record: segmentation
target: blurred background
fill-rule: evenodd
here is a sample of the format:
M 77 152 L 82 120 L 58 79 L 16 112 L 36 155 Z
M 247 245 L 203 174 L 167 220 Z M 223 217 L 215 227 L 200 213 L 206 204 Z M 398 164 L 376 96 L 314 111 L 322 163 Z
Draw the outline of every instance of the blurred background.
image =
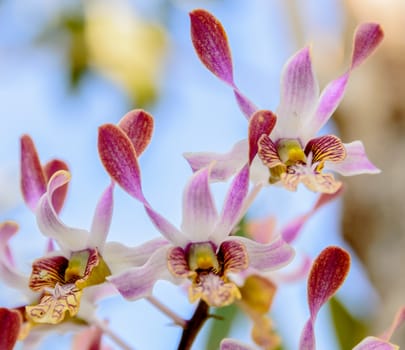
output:
M 219 18 L 227 31 L 233 54 L 236 81 L 243 92 L 260 107 L 274 110 L 278 104 L 280 72 L 285 61 L 301 47 L 311 44 L 315 68 L 321 87 L 345 71 L 350 61 L 352 38 L 356 25 L 366 21 L 377 21 L 384 26 L 385 40 L 374 56 L 353 73 L 343 102 L 324 132 L 337 132 L 345 143 L 361 138 L 371 160 L 383 171 L 380 175 L 345 178 L 346 188 L 342 199 L 323 208 L 309 221 L 296 245 L 299 252 L 314 257 L 327 245 L 338 244 L 350 250 L 353 256 L 353 267 L 345 284 L 332 304 L 321 310 L 316 327 L 318 349 L 349 349 L 366 334 L 379 334 L 388 328 L 397 309 L 405 303 L 405 183 L 401 174 L 405 167 L 405 38 L 405 2 L 401 0 L 332 1 L 262 0 L 100 0 L 96 1 L 0 0 L 0 137 L 0 220 L 16 220 L 20 225 L 20 231 L 11 242 L 21 270 L 29 274 L 32 260 L 41 256 L 46 242 L 39 232 L 33 215 L 23 204 L 19 189 L 19 137 L 25 133 L 31 134 L 43 162 L 55 157 L 68 161 L 72 174 L 68 197 L 61 215 L 67 225 L 89 229 L 96 202 L 109 181 L 97 155 L 97 126 L 107 122 L 115 123 L 131 108 L 145 108 L 155 116 L 155 132 L 150 146 L 141 159 L 144 191 L 155 209 L 176 224 L 180 225 L 182 189 L 191 173 L 181 154 L 186 151 L 226 151 L 238 140 L 246 136 L 246 121 L 236 106 L 231 90 L 208 72 L 197 59 L 190 40 L 188 12 L 195 8 L 206 8 Z M 99 316 L 108 319 L 112 329 L 137 349 L 175 349 L 181 332 L 165 316 L 144 301 L 129 303 L 116 296 L 101 302 Z M 283 350 L 296 349 L 303 324 L 308 317 L 306 298 L 306 281 L 302 280 L 279 287 L 270 313 L 277 331 L 283 339 Z M 117 188 L 112 227 L 108 238 L 133 246 L 157 236 L 157 232 L 147 219 L 142 207 Z M 271 187 L 261 194 L 249 213 L 252 218 L 274 215 L 279 227 L 306 211 L 317 197 L 302 187 L 296 194 Z M 215 343 L 208 343 L 230 328 L 230 335 L 249 342 L 250 322 L 232 311 L 232 323 L 210 319 L 195 344 L 194 349 L 212 349 Z M 156 297 L 187 319 L 195 308 L 187 302 L 184 291 L 160 281 L 155 288 Z M 23 299 L 0 282 L 0 305 L 10 307 L 22 304 Z M 70 334 L 48 337 L 39 349 L 53 349 L 58 338 L 58 349 L 70 349 Z M 392 340 L 405 347 L 405 332 L 402 326 Z M 223 189 L 215 187 L 221 205 Z

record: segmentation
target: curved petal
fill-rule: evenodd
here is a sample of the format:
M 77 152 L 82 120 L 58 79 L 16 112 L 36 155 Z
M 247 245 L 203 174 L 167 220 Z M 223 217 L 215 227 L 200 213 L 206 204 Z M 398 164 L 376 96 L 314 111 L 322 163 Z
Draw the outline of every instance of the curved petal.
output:
M 393 344 L 378 338 L 369 336 L 364 339 L 357 345 L 352 349 L 355 350 L 399 350 L 399 346 L 397 346 Z
M 253 348 L 243 343 L 233 339 L 227 338 L 226 338 L 222 340 L 220 344 L 220 350 L 253 350 Z
M 350 69 L 344 74 L 327 85 L 323 91 L 319 100 L 314 116 L 309 122 L 306 128 L 306 137 L 301 141 L 305 142 L 310 138 L 317 134 L 318 132 L 325 124 L 334 112 L 342 99 L 352 70 L 360 65 L 366 58 L 372 54 L 382 40 L 384 35 L 380 25 L 373 23 L 364 23 L 358 27 L 355 33 L 352 61 Z
M 236 88 L 234 88 L 234 94 L 239 107 L 242 112 L 248 120 L 249 120 L 252 115 L 258 108 L 245 96 Z
M 210 168 L 204 168 L 195 173 L 194 174 L 186 187 L 183 196 L 183 219 L 181 228 L 184 233 L 188 237 L 190 241 L 206 241 L 209 235 L 212 231 L 218 219 L 218 215 L 215 206 L 209 185 L 209 178 Z
M 104 249 L 103 256 L 104 259 L 111 271 L 115 275 L 121 273 L 130 268 L 144 265 L 153 253 L 159 249 L 169 244 L 168 240 L 161 238 L 157 238 L 135 247 L 128 247 L 118 242 L 107 242 Z
M 198 56 L 202 62 L 207 68 L 209 70 L 220 79 L 230 85 L 234 87 L 232 61 L 231 54 L 226 33 L 220 21 L 207 11 L 202 9 L 198 9 L 190 12 L 191 28 L 191 36 L 193 45 Z
M 69 171 L 69 167 L 65 162 L 58 159 L 53 159 L 45 164 L 43 168 L 47 183 L 53 174 L 60 170 L 64 170 Z M 65 184 L 65 185 L 59 188 L 54 192 L 53 199 L 53 206 L 58 214 L 61 210 L 67 195 L 68 183 Z
M 21 154 L 21 188 L 23 197 L 25 202 L 30 209 L 34 212 L 40 198 L 46 190 L 46 182 L 45 175 L 42 168 L 38 154 L 32 139 L 29 135 L 23 135 L 20 140 Z
M 280 238 L 268 244 L 259 243 L 247 238 L 231 236 L 226 240 L 236 240 L 243 244 L 247 250 L 249 258 L 249 267 L 259 270 L 259 271 L 279 269 L 289 263 L 293 258 L 295 254 L 294 249 L 283 240 Z
M 346 152 L 345 148 L 343 144 L 339 138 L 333 135 L 325 135 L 320 137 L 312 139 L 309 141 L 305 148 L 305 153 L 307 156 L 312 152 L 312 165 L 319 162 L 322 164 L 326 161 L 336 162 L 344 160 L 346 156 Z
M 123 297 L 129 300 L 134 300 L 145 297 L 150 295 L 157 280 L 164 279 L 171 280 L 172 278 L 167 267 L 167 254 L 170 246 L 169 245 L 161 248 L 156 251 L 143 266 L 132 268 L 118 275 L 115 275 L 107 278 L 118 290 Z
M 308 280 L 307 293 L 308 291 L 308 301 L 310 312 L 310 318 L 305 325 L 301 335 L 299 350 L 315 350 L 315 344 L 314 324 L 320 308 L 325 303 L 333 296 L 343 283 L 350 269 L 350 257 L 349 253 L 339 247 L 331 246 L 324 249 L 315 260 L 312 266 Z
M 284 67 L 282 74 L 281 82 L 280 103 L 277 109 L 276 114 L 278 118 L 276 126 L 274 130 L 274 137 L 276 141 L 279 138 L 296 138 L 301 135 L 303 126 L 307 124 L 307 120 L 311 115 L 316 104 L 319 94 L 319 87 L 313 71 L 309 47 L 305 47 L 290 58 Z
M 183 155 L 191 167 L 194 172 L 208 166 L 212 163 L 214 163 L 211 167 L 210 180 L 217 181 L 225 181 L 237 172 L 247 162 L 248 156 L 248 143 L 246 139 L 240 141 L 234 145 L 230 152 L 223 154 L 210 152 L 198 153 L 188 152 L 183 154 Z
M 114 183 L 111 184 L 105 191 L 101 197 L 98 203 L 95 211 L 88 241 L 87 242 L 87 247 L 92 248 L 97 248 L 102 255 L 104 246 L 109 230 L 111 222 L 113 210 L 113 193 Z
M 276 123 L 276 117 L 271 111 L 265 110 L 259 110 L 252 115 L 249 121 L 248 140 L 249 138 L 249 164 L 251 164 L 257 153 L 259 147 L 258 143 L 260 138 L 263 134 L 265 135 L 269 135 L 273 129 Z
M 131 141 L 138 157 L 142 154 L 149 144 L 153 134 L 154 124 L 154 120 L 152 115 L 145 111 L 141 109 L 136 109 L 129 112 L 119 121 L 118 125 L 125 133 Z
M 98 142 L 98 147 L 100 158 L 109 175 L 129 194 L 143 203 L 145 203 L 145 199 L 142 192 L 141 181 L 141 176 L 135 149 L 132 142 L 122 129 L 112 124 L 105 124 L 99 127 Z
M 75 251 L 80 250 L 85 248 L 85 243 L 88 237 L 88 232 L 82 229 L 70 228 L 63 224 L 63 223 L 59 218 L 53 206 L 52 199 L 54 191 L 63 186 L 70 181 L 70 175 L 67 171 L 61 170 L 56 172 L 49 181 L 47 192 L 43 195 L 39 201 L 36 212 L 37 223 L 42 233 L 46 236 L 56 240 L 61 248 L 65 250 Z
M 249 167 L 247 163 L 236 176 L 231 185 L 228 191 L 220 217 L 219 221 L 211 237 L 214 242 L 218 244 L 225 239 L 229 235 L 240 219 L 242 210 L 244 209 L 244 202 L 248 193 L 249 185 Z
M 346 155 L 345 159 L 339 162 L 325 162 L 325 168 L 339 173 L 345 176 L 351 176 L 361 174 L 376 174 L 380 173 L 380 169 L 379 169 L 371 163 L 366 154 L 364 146 L 361 141 L 355 141 L 348 144 L 343 144 L 346 150 Z
M 0 308 L 0 325 L 1 323 L 0 332 L 0 349 L 5 350 L 12 350 L 18 339 L 18 337 L 23 320 L 20 312 L 12 310 L 5 308 Z

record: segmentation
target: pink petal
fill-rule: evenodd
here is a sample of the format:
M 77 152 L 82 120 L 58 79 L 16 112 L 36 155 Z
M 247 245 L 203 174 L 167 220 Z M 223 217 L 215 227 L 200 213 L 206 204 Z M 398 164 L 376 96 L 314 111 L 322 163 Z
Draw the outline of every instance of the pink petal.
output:
M 152 115 L 143 110 L 139 109 L 136 109 L 129 112 L 119 121 L 118 125 L 125 133 L 131 141 L 135 149 L 138 158 L 143 152 L 149 144 L 153 134 L 154 124 L 154 120 Z
M 183 154 L 194 172 L 199 170 L 212 164 L 210 175 L 210 179 L 214 181 L 225 181 L 240 170 L 247 161 L 248 157 L 248 149 L 247 140 L 242 140 L 234 145 L 230 152 L 224 154 L 214 153 L 193 153 L 189 152 Z
M 70 175 L 67 171 L 61 170 L 53 175 L 49 181 L 47 192 L 43 195 L 39 201 L 36 212 L 37 223 L 42 233 L 46 236 L 56 240 L 62 249 L 66 249 L 72 251 L 83 250 L 88 237 L 88 232 L 80 229 L 70 228 L 63 224 L 59 218 L 53 206 L 52 196 L 55 191 L 70 181 Z
M 309 48 L 307 47 L 294 54 L 286 64 L 282 73 L 280 103 L 276 113 L 278 117 L 277 124 L 275 130 L 275 140 L 281 137 L 288 138 L 296 138 L 301 134 L 301 130 L 306 123 L 306 119 L 310 116 L 317 101 L 319 94 L 319 87 L 313 71 Z
M 325 168 L 339 173 L 345 176 L 349 176 L 361 174 L 375 174 L 380 173 L 380 170 L 371 163 L 366 154 L 365 149 L 361 141 L 355 141 L 348 144 L 343 144 L 346 150 L 346 155 L 345 159 L 339 162 L 325 162 Z
M 114 183 L 112 183 L 105 191 L 99 201 L 94 214 L 92 225 L 89 237 L 87 244 L 87 247 L 93 248 L 97 247 L 100 253 L 102 254 L 104 246 L 109 230 L 111 222 L 113 210 L 113 193 Z
M 222 340 L 220 344 L 220 350 L 253 350 L 253 348 L 243 343 L 233 339 L 228 339 L 226 338 Z
M 14 349 L 14 347 L 18 339 L 18 337 L 23 320 L 21 314 L 17 311 L 12 310 L 5 308 L 0 308 L 0 349 L 5 350 L 10 350 Z
M 328 120 L 336 109 L 342 99 L 352 70 L 360 65 L 367 57 L 371 55 L 383 39 L 384 34 L 380 25 L 373 23 L 366 23 L 359 26 L 355 33 L 354 44 L 351 67 L 345 74 L 328 84 L 322 93 L 314 116 L 307 128 L 307 135 L 309 139 L 318 133 L 318 132 Z
M 271 111 L 265 110 L 259 110 L 252 115 L 249 121 L 249 128 L 248 132 L 249 136 L 249 164 L 251 164 L 256 155 L 258 151 L 258 144 L 260 137 L 264 134 L 269 135 L 273 129 L 276 123 L 276 117 Z
M 20 140 L 21 148 L 21 188 L 23 197 L 25 202 L 30 209 L 34 211 L 39 199 L 46 190 L 46 180 L 37 151 L 33 142 L 29 135 L 23 135 Z
M 183 214 L 182 231 L 186 234 L 190 241 L 206 241 L 218 219 L 218 215 L 214 203 L 209 185 L 209 178 L 210 168 L 204 168 L 195 173 L 194 174 L 186 187 L 183 196 Z
M 231 184 L 224 202 L 224 204 L 218 224 L 212 237 L 214 242 L 219 243 L 227 237 L 231 232 L 243 215 L 242 211 L 244 207 L 244 201 L 248 193 L 249 185 L 249 166 L 246 164 L 242 169 L 235 177 Z
M 145 199 L 142 192 L 141 183 L 141 176 L 135 149 L 131 141 L 122 129 L 112 124 L 105 124 L 99 127 L 98 142 L 98 147 L 100 158 L 105 168 L 111 177 L 128 193 L 135 198 L 144 203 Z
M 386 341 L 380 339 L 372 336 L 366 338 L 353 348 L 353 350 L 399 350 L 399 347 Z
M 278 269 L 288 264 L 294 257 L 295 253 L 293 248 L 281 239 L 278 239 L 270 243 L 266 244 L 259 243 L 247 238 L 241 237 L 231 236 L 226 240 L 235 240 L 243 244 L 248 252 L 249 260 L 249 267 L 262 271 L 273 270 Z
M 54 159 L 45 164 L 43 169 L 45 174 L 46 179 L 47 183 L 54 173 L 60 170 L 64 170 L 69 171 L 68 165 L 63 161 L 56 159 Z M 58 214 L 61 210 L 63 206 L 66 197 L 68 188 L 68 184 L 59 188 L 55 192 L 53 198 L 53 206 Z
M 14 265 L 14 259 L 8 245 L 9 240 L 16 234 L 19 228 L 18 224 L 15 222 L 9 221 L 5 221 L 7 222 L 0 223 L 0 259 L 5 261 L 12 266 Z
M 300 345 L 299 350 L 311 350 L 315 349 L 315 344 L 314 325 L 319 309 L 333 296 L 343 283 L 350 269 L 350 257 L 349 253 L 339 247 L 331 246 L 324 249 L 314 261 L 308 279 L 308 301 L 310 312 L 310 318 L 306 324 L 301 335 Z
M 202 9 L 198 9 L 190 12 L 192 42 L 198 56 L 202 62 L 212 73 L 225 82 L 234 87 L 232 61 L 231 54 L 226 33 L 220 21 L 207 11 Z
M 392 336 L 396 329 L 400 326 L 405 322 L 405 306 L 402 306 L 397 312 L 393 321 L 390 327 L 381 337 L 382 339 L 389 340 Z
M 234 90 L 235 97 L 240 109 L 247 119 L 249 120 L 251 116 L 258 108 L 245 96 L 235 87 Z
M 103 349 L 101 345 L 101 340 L 103 333 L 101 329 L 95 326 L 90 327 L 86 327 L 85 329 L 74 336 L 72 346 L 72 350 L 99 350 Z
M 301 230 L 305 224 L 317 211 L 319 209 L 324 205 L 337 198 L 342 192 L 342 190 L 339 190 L 332 194 L 324 193 L 321 194 L 313 207 L 309 212 L 296 218 L 287 224 L 281 231 L 281 235 L 286 242 L 290 243 L 296 239 Z
M 167 261 L 168 245 L 155 251 L 153 255 L 151 255 L 149 259 L 143 266 L 131 268 L 121 274 L 109 277 L 108 279 L 118 290 L 123 297 L 130 300 L 133 300 L 149 296 L 152 292 L 153 287 L 157 280 L 162 279 L 166 279 L 171 280 L 170 274 L 167 267 Z

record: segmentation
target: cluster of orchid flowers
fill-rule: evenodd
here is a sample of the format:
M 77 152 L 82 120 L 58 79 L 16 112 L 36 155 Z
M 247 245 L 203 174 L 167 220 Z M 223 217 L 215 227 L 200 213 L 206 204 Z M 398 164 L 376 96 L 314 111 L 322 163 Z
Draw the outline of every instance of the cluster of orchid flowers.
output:
M 231 53 L 225 31 L 219 20 L 205 10 L 195 10 L 190 13 L 192 42 L 201 61 L 212 73 L 232 88 L 238 105 L 248 121 L 247 138 L 235 144 L 229 153 L 184 153 L 194 173 L 184 188 L 182 225 L 179 230 L 152 207 L 143 191 L 139 158 L 148 145 L 153 135 L 154 119 L 148 112 L 139 109 L 128 112 L 117 124 L 106 124 L 99 127 L 98 148 L 100 159 L 111 178 L 111 183 L 102 194 L 96 208 L 90 231 L 67 227 L 59 218 L 67 193 L 70 174 L 66 163 L 56 159 L 42 165 L 32 139 L 26 134 L 21 139 L 21 189 L 26 205 L 35 213 L 39 229 L 49 240 L 45 255 L 33 262 L 31 276 L 26 276 L 17 269 L 9 242 L 19 227 L 11 220 L 0 225 L 0 262 L 1 280 L 25 295 L 26 303 L 12 308 L 0 308 L 0 349 L 12 349 L 19 340 L 28 347 L 34 347 L 51 331 L 76 331 L 73 347 L 79 349 L 101 348 L 101 335 L 108 334 L 120 348 L 131 349 L 96 316 L 97 300 L 118 293 L 128 300 L 145 298 L 169 316 L 184 331 L 177 349 L 189 349 L 203 324 L 210 316 L 210 307 L 222 307 L 235 303 L 251 317 L 254 347 L 233 339 L 224 339 L 220 346 L 222 350 L 253 349 L 275 349 L 281 342 L 268 314 L 279 281 L 308 276 L 307 292 L 310 316 L 302 331 L 298 349 L 311 350 L 316 348 L 314 326 L 319 309 L 331 298 L 343 283 L 350 267 L 350 255 L 342 248 L 335 246 L 326 247 L 313 262 L 305 260 L 294 278 L 278 271 L 294 259 L 293 243 L 306 221 L 321 207 L 337 197 L 341 192 L 342 184 L 328 170 L 347 176 L 380 171 L 367 159 L 363 145 L 359 140 L 346 144 L 334 135 L 316 136 L 342 100 L 352 70 L 360 65 L 375 49 L 384 37 L 379 24 L 365 23 L 356 29 L 351 65 L 345 73 L 327 85 L 321 94 L 314 74 L 308 46 L 297 52 L 286 64 L 282 73 L 280 103 L 275 112 L 259 109 L 239 90 L 234 81 Z M 319 199 L 309 211 L 275 233 L 269 220 L 247 221 L 245 215 L 257 195 L 264 186 L 279 185 L 293 192 L 301 182 L 311 191 L 320 193 Z M 106 242 L 113 211 L 113 194 L 116 184 L 143 205 L 147 215 L 162 236 L 136 247 L 129 247 L 117 242 Z M 189 302 L 199 302 L 191 320 L 183 320 L 153 296 L 153 288 L 157 280 L 167 280 L 177 285 L 186 286 Z M 366 337 L 354 350 L 382 349 L 398 349 L 389 340 L 394 331 L 405 319 L 405 306 L 399 310 L 390 329 L 378 337 Z M 211 190 L 211 183 L 231 179 L 221 211 L 217 211 Z

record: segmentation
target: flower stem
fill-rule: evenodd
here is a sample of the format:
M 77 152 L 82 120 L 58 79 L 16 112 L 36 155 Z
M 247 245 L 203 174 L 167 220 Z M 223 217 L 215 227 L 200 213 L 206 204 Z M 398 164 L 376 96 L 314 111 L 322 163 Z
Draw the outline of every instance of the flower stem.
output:
M 105 334 L 118 345 L 121 349 L 126 350 L 132 350 L 134 349 L 130 346 L 122 339 L 108 327 L 107 323 L 97 319 L 93 321 L 96 326 L 101 329 L 101 331 Z
M 210 317 L 209 312 L 209 307 L 207 303 L 202 300 L 201 299 L 191 319 L 187 321 L 185 326 L 183 330 L 182 336 L 179 344 L 177 350 L 187 350 L 191 349 L 191 347 L 195 339 L 206 320 Z
M 158 309 L 167 316 L 172 319 L 175 324 L 181 326 L 179 327 L 185 328 L 187 325 L 187 321 L 182 318 L 179 316 L 153 296 L 150 296 L 146 297 L 146 301 L 147 300 Z

